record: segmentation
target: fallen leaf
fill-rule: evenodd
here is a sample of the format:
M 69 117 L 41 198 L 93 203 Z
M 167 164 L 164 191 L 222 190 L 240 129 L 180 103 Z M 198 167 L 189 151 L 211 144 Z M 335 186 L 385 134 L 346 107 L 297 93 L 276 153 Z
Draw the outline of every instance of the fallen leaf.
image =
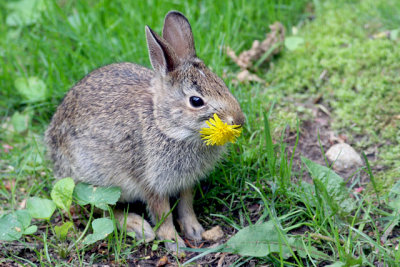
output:
M 37 77 L 32 76 L 34 77 L 24 78 L 26 77 L 20 77 L 15 80 L 14 85 L 16 89 L 27 101 L 32 102 L 38 102 L 43 101 L 46 99 L 47 91 L 47 87 L 44 81 Z
M 284 43 L 286 48 L 291 51 L 293 51 L 300 47 L 300 46 L 304 44 L 304 39 L 300 37 L 295 36 L 291 36 L 291 37 L 286 38 Z
M 365 189 L 362 187 L 357 187 L 359 188 L 355 188 L 354 191 L 356 193 L 360 193 Z
M 261 207 L 261 205 L 259 204 L 254 204 L 248 207 L 248 211 L 252 213 L 257 212 L 259 212 Z
M 224 232 L 222 230 L 220 226 L 216 226 L 212 228 L 211 229 L 204 232 L 203 231 L 202 238 L 208 241 L 214 241 L 214 242 L 220 239 L 224 236 Z
M 17 111 L 12 115 L 11 120 L 12 130 L 21 134 L 27 131 L 31 120 L 32 119 L 31 114 L 30 114 L 27 112 L 21 113 Z
M 13 149 L 13 146 L 11 146 L 7 144 L 3 144 L 2 147 L 3 145 L 3 149 L 5 153 L 9 153 L 9 151 Z
M 19 208 L 21 209 L 25 209 L 26 207 L 26 203 L 27 199 L 23 199 L 19 204 Z
M 6 190 L 10 190 L 15 187 L 15 180 L 9 180 L 4 182 L 4 186 Z
M 167 257 L 168 256 L 164 256 L 158 260 L 156 266 L 159 267 L 167 265 L 169 262 L 169 261 Z
M 239 82 L 247 82 L 251 81 L 260 82 L 260 83 L 264 82 L 263 80 L 256 75 L 251 73 L 247 70 L 243 70 L 237 74 L 237 78 Z

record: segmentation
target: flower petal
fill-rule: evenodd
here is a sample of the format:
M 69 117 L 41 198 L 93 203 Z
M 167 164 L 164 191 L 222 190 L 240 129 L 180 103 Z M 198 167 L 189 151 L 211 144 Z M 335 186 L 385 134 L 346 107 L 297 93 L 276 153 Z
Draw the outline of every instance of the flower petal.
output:
M 238 136 L 240 136 L 242 129 L 240 125 L 229 125 L 221 120 L 215 112 L 212 119 L 211 117 L 206 123 L 209 126 L 200 130 L 201 137 L 204 141 L 206 145 L 223 145 L 229 142 L 235 142 Z

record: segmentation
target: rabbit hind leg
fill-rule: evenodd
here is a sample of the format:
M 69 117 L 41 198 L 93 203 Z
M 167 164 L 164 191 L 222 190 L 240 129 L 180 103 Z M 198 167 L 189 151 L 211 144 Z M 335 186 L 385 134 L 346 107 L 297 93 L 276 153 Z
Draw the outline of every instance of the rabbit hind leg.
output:
M 115 218 L 119 224 L 120 227 L 122 228 L 123 225 L 126 225 L 126 228 L 127 232 L 131 232 L 131 231 L 135 232 L 137 240 L 138 239 L 143 239 L 147 242 L 152 242 L 155 238 L 155 234 L 151 226 L 144 218 L 139 215 L 135 213 L 125 213 L 121 210 L 117 209 L 115 211 L 114 209 L 114 214 Z

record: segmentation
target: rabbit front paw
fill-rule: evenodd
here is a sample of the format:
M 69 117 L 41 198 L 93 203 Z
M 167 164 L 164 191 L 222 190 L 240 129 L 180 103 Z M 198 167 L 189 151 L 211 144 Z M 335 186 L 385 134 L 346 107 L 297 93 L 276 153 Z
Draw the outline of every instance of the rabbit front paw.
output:
M 181 227 L 181 229 L 184 233 L 186 237 L 192 240 L 197 241 L 201 241 L 202 239 L 202 234 L 204 231 L 204 229 L 195 216 L 195 215 L 191 216 L 185 216 L 179 220 L 179 223 Z

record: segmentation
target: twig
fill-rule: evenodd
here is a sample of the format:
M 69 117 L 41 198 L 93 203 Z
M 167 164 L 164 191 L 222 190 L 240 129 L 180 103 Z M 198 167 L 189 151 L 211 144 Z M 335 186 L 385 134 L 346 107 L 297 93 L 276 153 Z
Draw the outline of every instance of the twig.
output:
M 222 267 L 224 262 L 225 256 L 228 254 L 226 253 L 222 253 L 217 265 L 217 267 Z
M 310 236 L 315 239 L 325 240 L 326 241 L 334 242 L 337 241 L 333 238 L 326 236 L 316 233 L 311 233 Z M 339 242 L 342 244 L 345 244 L 345 241 L 340 239 L 339 238 Z

